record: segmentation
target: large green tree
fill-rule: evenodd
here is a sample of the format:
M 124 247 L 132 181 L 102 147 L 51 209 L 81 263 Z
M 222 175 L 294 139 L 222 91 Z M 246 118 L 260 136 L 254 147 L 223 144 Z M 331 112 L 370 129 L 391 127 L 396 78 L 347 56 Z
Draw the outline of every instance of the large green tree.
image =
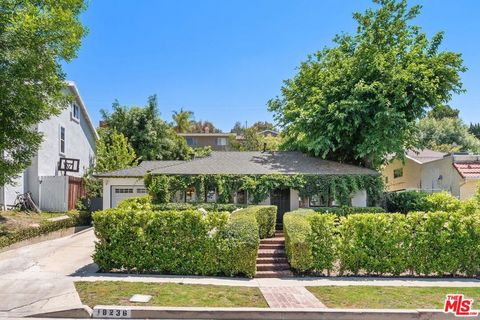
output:
M 402 157 L 405 149 L 418 146 L 416 121 L 425 114 L 428 108 L 447 103 L 453 93 L 462 93 L 463 89 L 459 73 L 465 71 L 461 54 L 439 50 L 444 33 L 437 33 L 430 40 L 420 28 L 410 23 L 419 14 L 420 6 L 409 7 L 406 1 L 384 0 L 374 0 L 378 7 L 353 15 L 357 23 L 357 29 L 354 35 L 346 34 L 337 35 L 334 40 L 335 46 L 317 52 L 300 65 L 298 73 L 293 79 L 285 81 L 281 91 L 281 96 L 269 101 L 269 109 L 275 113 L 275 117 L 286 138 L 285 147 L 305 151 L 324 158 L 375 168 L 387 161 L 389 155 L 393 154 Z
M 191 123 L 193 116 L 193 112 L 191 111 L 185 110 L 184 111 L 182 107 L 179 111 L 173 111 L 172 116 L 175 131 L 179 133 L 185 133 L 190 131 Z
M 103 110 L 101 110 L 107 134 L 112 134 L 115 132 L 121 133 L 126 137 L 133 148 L 137 156 L 144 160 L 162 160 L 187 159 L 192 156 L 193 150 L 189 147 L 184 139 L 179 137 L 171 126 L 159 117 L 156 95 L 149 97 L 147 106 L 143 107 L 133 107 L 129 108 L 120 105 L 118 101 L 115 101 L 112 106 L 113 110 L 111 114 Z
M 137 165 L 137 157 L 134 149 L 129 143 L 127 138 L 121 133 L 115 132 L 116 131 L 109 132 L 103 129 L 99 129 L 99 139 L 96 145 L 97 151 L 95 165 L 95 172 L 100 173 L 123 169 Z
M 418 125 L 419 131 L 418 135 L 420 140 L 421 146 L 430 149 L 438 151 L 447 152 L 466 151 L 474 153 L 480 153 L 480 140 L 474 135 L 470 133 L 469 128 L 461 119 L 453 117 L 436 118 L 430 117 L 425 117 L 419 121 Z
M 79 21 L 79 15 L 85 8 L 84 0 L 0 0 L 0 185 L 8 183 L 28 166 L 36 153 L 42 140 L 42 135 L 34 130 L 37 124 L 57 114 L 66 106 L 68 99 L 62 92 L 66 87 L 64 74 L 61 67 L 61 61 L 69 61 L 75 58 L 86 30 Z

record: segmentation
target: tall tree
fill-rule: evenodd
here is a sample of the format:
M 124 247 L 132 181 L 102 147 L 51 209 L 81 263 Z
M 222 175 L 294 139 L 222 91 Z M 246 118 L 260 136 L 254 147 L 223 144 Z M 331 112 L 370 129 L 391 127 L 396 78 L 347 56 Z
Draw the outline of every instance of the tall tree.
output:
M 135 151 L 129 143 L 127 138 L 121 133 L 113 131 L 109 133 L 106 130 L 100 129 L 99 132 L 100 139 L 98 140 L 96 145 L 97 151 L 95 165 L 95 172 L 99 173 L 112 171 L 131 167 L 137 165 L 137 158 Z
M 183 110 L 181 107 L 180 111 L 173 111 L 172 118 L 174 122 L 174 128 L 177 133 L 185 133 L 190 131 L 192 118 L 193 116 L 193 112 L 187 110 Z
M 222 131 L 218 129 L 217 129 L 212 122 L 211 122 L 207 120 L 204 121 L 200 120 L 198 121 L 193 121 L 191 122 L 190 131 L 188 132 L 195 133 L 200 133 L 205 132 L 207 127 L 210 133 L 218 133 Z
M 476 136 L 479 140 L 480 138 L 480 123 L 470 123 L 469 130 L 469 132 Z
M 234 126 L 231 130 L 230 132 L 232 133 L 236 133 L 238 135 L 244 134 L 243 133 L 245 129 L 242 125 L 240 121 L 236 121 L 238 122 L 235 122 Z
M 193 151 L 187 144 L 185 140 L 177 135 L 173 128 L 159 117 L 156 95 L 148 98 L 148 105 L 144 107 L 133 107 L 129 108 L 120 105 L 118 101 L 115 101 L 112 106 L 113 110 L 111 114 L 102 109 L 102 116 L 106 126 L 107 134 L 112 134 L 116 132 L 122 133 L 126 137 L 138 156 L 144 160 L 159 160 L 188 159 L 192 156 Z
M 460 118 L 447 117 L 439 119 L 427 117 L 420 120 L 418 124 L 420 142 L 422 147 L 438 151 L 448 152 L 467 151 L 474 153 L 480 153 L 480 140 L 470 133 L 467 125 Z
M 10 182 L 30 164 L 42 141 L 42 135 L 35 130 L 35 126 L 40 122 L 60 113 L 61 109 L 67 105 L 68 99 L 62 92 L 66 87 L 65 76 L 61 67 L 61 61 L 71 61 L 76 55 L 86 31 L 79 20 L 79 15 L 85 8 L 84 0 L 1 0 L 0 5 L 0 185 Z
M 451 107 L 448 105 L 441 104 L 432 108 L 428 113 L 428 117 L 434 118 L 440 120 L 438 119 L 449 118 L 458 118 L 459 116 L 459 110 Z
M 259 131 L 270 130 L 275 130 L 275 126 L 271 123 L 267 121 L 257 121 L 251 126 L 254 127 Z
M 283 84 L 281 96 L 269 101 L 269 109 L 273 112 L 286 137 L 285 148 L 301 150 L 328 159 L 376 168 L 388 160 L 390 154 L 402 157 L 405 149 L 418 146 L 416 120 L 423 116 L 429 108 L 447 103 L 453 93 L 462 93 L 463 89 L 459 74 L 466 70 L 460 54 L 439 50 L 444 33 L 437 33 L 429 40 L 420 27 L 412 25 L 411 21 L 420 13 L 420 6 L 409 7 L 406 0 L 374 0 L 379 7 L 352 15 L 358 24 L 354 35 L 344 34 L 338 35 L 333 39 L 336 46 L 324 49 L 311 56 L 301 64 L 297 75 Z

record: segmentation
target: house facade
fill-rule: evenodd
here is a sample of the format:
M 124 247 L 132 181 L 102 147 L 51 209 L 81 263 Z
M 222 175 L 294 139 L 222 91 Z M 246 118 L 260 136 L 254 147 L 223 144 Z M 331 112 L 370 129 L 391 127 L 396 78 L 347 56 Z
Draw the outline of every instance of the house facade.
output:
M 80 178 L 93 163 L 96 150 L 95 143 L 98 136 L 84 103 L 74 82 L 68 82 L 65 94 L 72 95 L 74 99 L 73 103 L 66 107 L 60 114 L 38 124 L 36 129 L 43 134 L 43 141 L 36 155 L 32 160 L 31 164 L 16 180 L 14 184 L 0 187 L 0 204 L 4 209 L 14 204 L 17 194 L 30 192 L 34 201 L 42 210 L 51 211 L 64 211 L 68 210 L 69 179 L 71 184 L 75 179 L 70 177 Z M 67 172 L 67 177 L 59 168 L 60 158 L 69 158 L 78 160 L 78 172 Z
M 413 190 L 429 192 L 434 192 L 447 191 L 456 197 L 462 200 L 470 198 L 475 195 L 480 176 L 480 155 L 472 155 L 461 153 L 449 154 L 426 149 L 425 150 L 407 151 L 405 162 L 398 160 L 394 160 L 383 168 L 382 174 L 384 178 L 387 191 L 394 192 L 399 192 L 409 190 Z
M 236 135 L 231 133 L 211 133 L 207 132 L 205 133 L 178 133 L 178 135 L 185 138 L 188 145 L 193 148 L 211 146 L 212 150 L 219 151 L 230 151 L 230 141 L 231 137 L 236 137 Z
M 96 176 L 103 179 L 103 208 L 116 207 L 121 200 L 148 194 L 144 182 L 144 176 L 148 173 L 152 175 L 220 175 L 224 174 L 237 175 L 266 175 L 277 174 L 290 176 L 299 175 L 365 175 L 378 176 L 377 172 L 369 169 L 310 157 L 298 152 L 225 152 L 214 152 L 208 157 L 185 161 L 144 161 L 137 167 L 100 174 Z M 303 207 L 322 207 L 335 205 L 335 202 L 326 203 L 320 196 L 312 196 L 307 199 L 300 197 L 298 190 L 286 188 L 270 190 L 270 196 L 260 203 L 277 205 L 280 214 Z M 172 202 L 216 202 L 217 196 L 214 190 L 206 190 L 206 194 L 198 195 L 192 187 L 178 192 L 172 198 Z M 367 206 L 367 191 L 360 190 L 351 195 L 350 206 L 363 207 Z M 247 191 L 238 191 L 233 195 L 232 202 L 240 204 L 248 204 L 253 201 Z

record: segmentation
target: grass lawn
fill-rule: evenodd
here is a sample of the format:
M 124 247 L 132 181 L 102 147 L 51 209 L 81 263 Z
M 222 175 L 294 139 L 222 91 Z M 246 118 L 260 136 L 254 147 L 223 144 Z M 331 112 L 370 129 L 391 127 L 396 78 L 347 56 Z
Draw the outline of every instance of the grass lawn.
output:
M 319 287 L 305 287 L 329 308 L 367 308 L 414 309 L 443 309 L 445 297 L 450 293 L 459 293 L 463 294 L 468 298 L 474 298 L 474 309 L 477 308 L 480 297 L 480 288 L 457 288 L 435 287 L 397 287 L 351 286 L 323 286 Z
M 96 305 L 139 305 L 156 306 L 189 307 L 269 307 L 258 288 L 248 287 L 221 286 L 211 285 L 198 285 L 167 283 L 152 283 L 109 281 L 101 281 L 99 282 L 76 282 L 75 285 L 81 299 L 82 303 L 87 305 L 93 308 Z M 130 297 L 135 294 L 146 294 L 154 296 L 148 303 L 133 303 L 129 302 Z
M 43 212 L 39 214 L 38 213 L 30 212 L 4 211 L 0 213 L 0 236 L 5 235 L 9 233 L 13 233 L 21 229 L 38 226 L 40 224 L 50 218 L 65 215 L 65 213 L 53 213 Z

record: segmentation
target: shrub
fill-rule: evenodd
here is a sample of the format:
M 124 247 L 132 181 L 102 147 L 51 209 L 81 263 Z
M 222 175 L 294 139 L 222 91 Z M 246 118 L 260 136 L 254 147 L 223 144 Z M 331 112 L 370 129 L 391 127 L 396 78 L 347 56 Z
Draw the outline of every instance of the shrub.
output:
M 422 211 L 434 212 L 437 211 L 450 212 L 454 212 L 460 209 L 462 202 L 448 192 L 444 191 L 443 192 L 433 193 L 425 197 L 425 207 Z
M 152 209 L 152 200 L 151 196 L 146 195 L 148 196 L 144 196 L 129 198 L 122 200 L 117 206 L 117 208 L 131 209 L 136 210 L 148 210 Z
M 162 211 L 169 210 L 179 210 L 177 211 L 186 210 L 190 210 L 194 209 L 203 208 L 208 211 L 226 211 L 231 212 L 235 210 L 247 207 L 246 205 L 234 204 L 209 203 L 164 203 L 162 204 L 153 204 L 152 206 L 154 210 L 158 210 Z
M 386 274 L 399 275 L 409 272 L 420 275 L 450 275 L 463 274 L 469 276 L 480 276 L 480 213 L 473 213 L 466 215 L 461 212 L 433 212 L 429 213 L 413 212 L 406 215 L 400 214 L 354 214 L 338 219 L 334 215 L 316 214 L 311 210 L 298 210 L 285 215 L 284 220 L 287 254 L 291 267 L 301 272 L 319 271 L 323 268 L 328 270 L 329 266 L 339 265 L 339 271 L 349 273 Z M 339 219 L 336 226 L 334 222 Z
M 403 272 L 406 268 L 405 254 L 408 250 L 407 242 L 408 228 L 406 222 L 405 216 L 400 214 L 354 214 L 342 219 L 339 229 L 339 240 L 338 255 L 340 263 L 340 271 L 347 270 L 357 275 L 360 271 L 364 271 L 368 273 L 383 274 L 388 273 L 397 275 Z
M 412 211 L 426 211 L 426 206 L 425 199 L 429 194 L 425 192 L 409 191 L 404 192 L 394 192 L 386 193 L 385 198 L 386 204 L 385 202 L 387 212 L 393 212 L 406 213 Z
M 257 205 L 255 206 L 251 206 L 247 208 L 242 209 L 236 212 L 251 214 L 255 216 L 258 225 L 259 231 L 259 237 L 262 239 L 275 236 L 275 234 L 277 207 L 272 205 Z
M 94 256 L 94 260 L 102 270 L 123 269 L 140 272 L 158 272 L 166 274 L 205 275 L 245 275 L 251 277 L 255 275 L 255 263 L 258 247 L 258 228 L 254 216 L 244 215 L 232 215 L 229 219 L 229 214 L 225 212 L 212 212 L 205 215 L 196 210 L 170 211 L 135 210 L 128 208 L 118 208 L 95 212 L 93 216 L 96 236 L 98 240 Z
M 385 211 L 386 210 L 380 207 L 352 207 L 344 206 L 342 207 L 328 207 L 308 208 L 320 213 L 329 213 L 334 214 L 338 216 L 346 216 L 350 214 L 359 213 L 384 213 Z
M 314 265 L 312 250 L 313 241 L 312 240 L 312 231 L 309 220 L 306 218 L 316 214 L 312 211 L 308 210 L 297 210 L 297 211 L 286 213 L 283 218 L 283 225 L 285 237 L 285 244 L 287 257 L 290 265 L 293 269 L 300 272 L 304 272 L 312 270 Z

